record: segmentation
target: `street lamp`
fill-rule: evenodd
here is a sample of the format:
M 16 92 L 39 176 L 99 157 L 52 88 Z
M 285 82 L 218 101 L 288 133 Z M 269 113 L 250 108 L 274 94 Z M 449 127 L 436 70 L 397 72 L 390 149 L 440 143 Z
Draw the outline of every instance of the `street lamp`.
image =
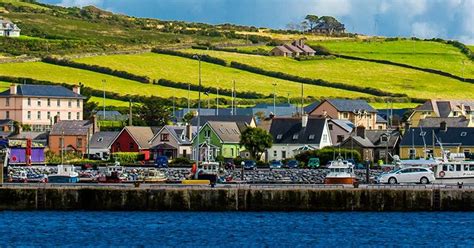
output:
M 103 86 L 103 118 L 105 121 L 106 116 L 105 118 L 105 86 L 106 80 L 104 79 L 102 80 Z
M 199 142 L 201 123 L 200 116 L 201 118 L 201 83 L 202 85 L 201 78 L 201 56 L 200 56 L 196 54 L 193 57 L 193 58 L 198 60 L 198 75 L 199 79 L 198 96 L 198 106 L 197 131 L 197 154 L 196 165 L 198 169 L 199 167 L 200 153 L 199 144 L 200 146 Z
M 278 84 L 274 83 L 272 84 L 273 86 L 273 115 L 276 116 L 276 85 Z

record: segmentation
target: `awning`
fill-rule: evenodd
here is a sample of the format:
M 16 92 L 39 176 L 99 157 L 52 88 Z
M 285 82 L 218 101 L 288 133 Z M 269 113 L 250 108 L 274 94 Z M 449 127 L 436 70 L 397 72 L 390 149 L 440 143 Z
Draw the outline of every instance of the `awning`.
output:
M 293 150 L 294 151 L 299 152 L 303 151 L 316 150 L 317 148 L 311 145 L 306 145 L 302 146 L 298 148 Z

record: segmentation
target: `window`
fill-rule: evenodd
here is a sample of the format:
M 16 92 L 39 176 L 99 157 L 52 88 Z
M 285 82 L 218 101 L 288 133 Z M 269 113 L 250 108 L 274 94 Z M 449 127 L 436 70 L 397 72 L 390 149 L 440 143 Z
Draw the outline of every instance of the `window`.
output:
M 275 157 L 277 157 L 277 152 L 278 151 L 274 150 L 273 155 Z
M 63 143 L 64 141 L 62 137 L 59 138 L 59 144 L 58 142 L 59 148 L 63 149 L 61 148 L 63 148 Z
M 5 115 L 6 119 L 8 119 L 10 118 L 10 114 L 9 111 L 6 111 L 6 117 Z
M 60 99 L 57 99 L 57 105 L 59 108 L 60 104 Z
M 27 105 L 30 106 L 31 106 L 31 98 L 27 98 Z
M 103 141 L 103 137 L 99 137 L 97 140 L 97 142 L 102 142 Z
M 461 171 L 461 164 L 456 164 L 456 171 Z
M 163 141 L 169 141 L 169 134 L 161 134 L 160 140 Z
M 27 119 L 31 119 L 31 111 L 28 111 L 27 114 Z
M 211 134 L 211 131 L 209 130 L 205 130 L 204 133 L 204 137 L 206 138 L 210 138 Z
M 60 112 L 57 112 L 56 116 L 59 118 L 60 118 Z
M 231 155 L 233 158 L 234 154 L 234 148 L 231 148 Z
M 461 132 L 460 136 L 463 137 L 467 136 L 467 132 Z
M 410 159 L 415 159 L 416 157 L 416 149 L 412 148 L 410 148 L 409 151 L 409 155 Z
M 51 99 L 48 98 L 47 101 L 47 106 L 50 107 L 51 105 Z
M 455 116 L 456 118 L 458 114 L 455 110 L 453 113 L 454 118 Z
M 77 112 L 76 115 L 76 119 L 79 120 L 80 120 L 80 112 Z
M 310 135 L 309 135 L 308 139 L 310 140 L 314 140 L 315 136 L 316 135 L 312 134 Z
M 349 116 L 349 114 L 347 113 L 343 113 L 343 118 L 347 119 Z
M 286 159 L 286 151 L 281 151 L 282 157 L 281 155 L 282 159 Z
M 337 135 L 337 143 L 340 143 L 344 141 L 344 135 Z
M 298 138 L 298 134 L 294 134 L 293 136 L 293 140 L 297 140 Z
M 68 120 L 71 120 L 72 116 L 71 118 L 71 112 L 68 112 Z
M 6 98 L 6 106 L 9 106 L 10 104 L 10 99 L 8 98 Z
M 76 102 L 77 107 L 80 107 L 80 101 L 81 100 L 77 99 L 77 104 Z
M 327 134 L 324 134 L 323 137 L 323 142 L 327 142 L 328 138 Z
M 134 145 L 131 141 L 129 144 L 129 149 L 132 150 L 134 149 Z
M 387 142 L 388 141 L 388 137 L 386 135 L 382 135 L 381 137 L 381 141 L 383 142 Z
M 70 100 L 68 100 L 68 107 L 72 107 L 72 101 Z
M 83 140 L 82 138 L 77 138 L 76 143 L 76 147 L 78 148 L 82 148 L 82 144 Z
M 333 130 L 333 124 L 329 124 L 328 126 L 329 130 Z
M 39 98 L 37 101 L 37 106 L 41 106 L 41 100 Z
M 278 134 L 277 137 L 278 140 L 281 140 L 282 138 L 282 134 Z
M 187 157 L 187 150 L 183 150 L 183 157 Z
M 41 119 L 41 111 L 37 111 L 37 118 L 38 120 Z
M 51 119 L 51 115 L 49 110 L 47 113 L 47 118 L 48 120 Z

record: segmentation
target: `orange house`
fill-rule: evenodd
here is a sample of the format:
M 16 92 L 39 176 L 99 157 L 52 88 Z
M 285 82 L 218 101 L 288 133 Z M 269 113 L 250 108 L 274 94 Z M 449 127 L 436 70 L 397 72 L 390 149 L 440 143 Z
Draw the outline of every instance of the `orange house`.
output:
M 52 129 L 49 135 L 49 149 L 56 154 L 60 154 L 61 150 L 69 152 L 76 152 L 82 154 L 87 153 L 87 149 L 89 140 L 95 132 L 99 131 L 94 118 L 93 120 L 74 120 L 60 121 L 53 125 Z

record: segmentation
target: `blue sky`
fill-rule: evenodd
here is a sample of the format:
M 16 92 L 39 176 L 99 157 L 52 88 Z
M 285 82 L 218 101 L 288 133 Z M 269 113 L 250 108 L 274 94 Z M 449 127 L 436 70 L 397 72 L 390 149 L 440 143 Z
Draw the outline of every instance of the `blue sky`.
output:
M 300 22 L 306 14 L 327 15 L 335 16 L 345 24 L 347 29 L 351 32 L 389 36 L 416 36 L 422 38 L 439 37 L 449 39 L 456 39 L 469 44 L 474 44 L 474 0 L 40 0 L 41 2 L 57 4 L 64 6 L 79 6 L 92 5 L 115 12 L 135 16 L 156 18 L 166 20 L 179 20 L 217 24 L 218 23 L 231 23 L 249 25 L 260 27 L 285 28 L 286 24 Z

